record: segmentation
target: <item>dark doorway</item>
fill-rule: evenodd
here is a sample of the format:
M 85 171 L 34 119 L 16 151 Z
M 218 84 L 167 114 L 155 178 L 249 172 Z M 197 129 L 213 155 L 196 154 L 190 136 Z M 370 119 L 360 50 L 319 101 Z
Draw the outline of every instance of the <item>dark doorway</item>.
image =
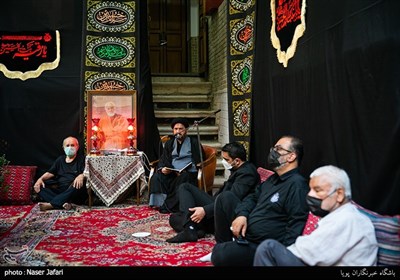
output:
M 163 74 L 184 73 L 188 73 L 187 46 L 187 7 L 186 0 L 149 0 L 148 3 L 149 25 L 149 42 L 151 69 L 153 74 Z

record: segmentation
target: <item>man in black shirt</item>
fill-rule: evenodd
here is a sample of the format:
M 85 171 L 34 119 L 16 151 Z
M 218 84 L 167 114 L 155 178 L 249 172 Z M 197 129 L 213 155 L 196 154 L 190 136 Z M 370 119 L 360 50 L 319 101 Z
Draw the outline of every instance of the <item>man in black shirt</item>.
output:
M 74 137 L 66 137 L 63 142 L 63 148 L 66 155 L 59 156 L 47 172 L 42 175 L 36 182 L 34 185 L 34 189 L 45 202 L 39 202 L 40 211 L 44 211 L 54 209 L 63 209 L 70 210 L 72 206 L 71 206 L 70 202 L 83 203 L 87 197 L 87 191 L 84 185 L 84 177 L 83 173 L 85 165 L 85 156 L 78 154 L 79 146 L 79 141 Z
M 235 209 L 234 213 L 224 212 L 225 206 L 230 201 L 221 194 L 215 201 L 215 236 L 217 243 L 213 249 L 211 259 L 214 266 L 252 266 L 256 249 L 259 243 L 268 238 L 277 239 L 285 245 L 291 245 L 302 232 L 307 219 L 309 210 L 306 201 L 306 196 L 308 192 L 308 184 L 305 178 L 300 174 L 298 169 L 303 156 L 303 145 L 301 140 L 292 136 L 283 136 L 271 149 L 268 158 L 269 168 L 277 172 L 257 187 L 255 192 L 246 197 Z

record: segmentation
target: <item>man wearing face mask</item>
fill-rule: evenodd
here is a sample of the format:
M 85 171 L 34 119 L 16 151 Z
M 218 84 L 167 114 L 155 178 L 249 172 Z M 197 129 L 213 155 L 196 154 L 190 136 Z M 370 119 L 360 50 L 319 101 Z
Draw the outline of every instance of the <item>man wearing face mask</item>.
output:
M 254 266 L 371 266 L 376 265 L 378 247 L 374 227 L 370 219 L 364 215 L 351 203 L 351 193 L 350 180 L 345 170 L 329 165 L 316 169 L 310 176 L 310 190 L 307 197 L 307 201 L 312 213 L 323 218 L 318 222 L 318 226 L 310 235 L 299 236 L 294 243 L 288 247 L 273 239 L 268 239 L 261 243 L 257 249 L 254 261 Z
M 189 183 L 181 184 L 178 191 L 179 195 L 179 208 L 180 212 L 170 215 L 170 224 L 179 234 L 166 241 L 172 243 L 191 242 L 196 241 L 207 233 L 214 233 L 214 205 L 215 197 L 222 193 L 228 193 L 231 198 L 231 203 L 228 207 L 227 211 L 233 211 L 238 202 L 254 191 L 256 185 L 260 182 L 260 178 L 255 166 L 246 160 L 246 151 L 242 144 L 235 142 L 226 144 L 222 147 L 221 154 L 223 159 L 222 162 L 225 168 L 230 171 L 230 175 L 228 179 L 218 191 L 213 196 L 201 190 L 196 186 Z
M 215 236 L 217 244 L 213 248 L 211 259 L 214 266 L 252 266 L 257 246 L 265 239 L 274 238 L 286 245 L 291 245 L 302 232 L 307 219 L 309 210 L 306 201 L 308 186 L 306 180 L 299 172 L 299 168 L 303 155 L 303 145 L 301 140 L 292 136 L 284 136 L 271 148 L 268 158 L 268 167 L 276 172 L 261 184 L 257 186 L 255 192 L 249 195 L 232 211 L 225 210 L 230 204 L 231 198 L 222 194 L 217 197 L 215 204 Z
M 200 151 L 200 146 L 203 160 L 205 156 L 203 147 L 200 145 L 197 137 L 187 135 L 189 126 L 188 120 L 184 118 L 174 118 L 171 123 L 174 137 L 165 143 L 158 165 L 157 172 L 151 177 L 150 184 L 150 194 L 149 205 L 158 209 L 162 213 L 178 212 L 178 200 L 177 189 L 180 184 L 188 182 L 197 185 L 197 170 L 196 165 L 201 162 Z M 172 171 L 171 168 L 180 170 L 189 164 L 190 165 L 181 172 Z
M 39 202 L 40 211 L 44 211 L 54 209 L 63 209 L 70 210 L 72 206 L 70 202 L 74 202 L 78 204 L 83 203 L 87 197 L 87 191 L 84 185 L 84 177 L 83 173 L 85 165 L 85 159 L 83 155 L 78 154 L 79 146 L 78 140 L 74 137 L 71 136 L 64 139 L 63 143 L 64 155 L 58 157 L 47 172 L 46 172 L 35 182 L 34 187 L 35 192 L 46 202 Z

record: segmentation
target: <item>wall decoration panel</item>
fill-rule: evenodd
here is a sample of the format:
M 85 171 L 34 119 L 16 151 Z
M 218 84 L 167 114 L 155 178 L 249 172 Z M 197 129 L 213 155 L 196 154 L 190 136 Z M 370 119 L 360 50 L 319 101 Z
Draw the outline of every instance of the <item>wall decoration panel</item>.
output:
M 85 13 L 86 11 L 83 45 L 83 88 L 86 105 L 87 103 L 87 91 L 94 90 L 107 92 L 116 91 L 131 91 L 136 89 L 136 52 L 138 39 L 136 15 L 136 1 L 102 1 L 86 0 Z M 85 117 L 85 126 L 87 127 L 88 121 Z M 85 131 L 89 131 L 86 127 Z
M 252 90 L 252 75 L 254 51 L 255 8 L 256 0 L 241 1 L 235 0 L 230 0 L 227 6 L 228 10 L 228 46 L 227 52 L 228 60 L 228 94 L 229 118 L 233 122 L 230 126 L 230 141 L 237 141 L 243 144 L 248 152 L 250 148 L 251 116 Z

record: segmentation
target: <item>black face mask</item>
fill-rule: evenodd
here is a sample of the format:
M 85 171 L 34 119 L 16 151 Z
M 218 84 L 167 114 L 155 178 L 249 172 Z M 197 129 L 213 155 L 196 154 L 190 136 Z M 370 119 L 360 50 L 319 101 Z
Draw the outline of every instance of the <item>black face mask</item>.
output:
M 311 196 L 307 195 L 306 200 L 311 212 L 315 215 L 320 217 L 324 217 L 330 213 L 330 212 L 321 208 L 321 206 L 323 199 L 316 198 Z
M 272 149 L 269 154 L 268 157 L 268 165 L 270 169 L 275 169 L 275 168 L 280 166 L 282 164 L 279 161 L 279 159 L 281 156 L 278 152 L 273 149 Z

